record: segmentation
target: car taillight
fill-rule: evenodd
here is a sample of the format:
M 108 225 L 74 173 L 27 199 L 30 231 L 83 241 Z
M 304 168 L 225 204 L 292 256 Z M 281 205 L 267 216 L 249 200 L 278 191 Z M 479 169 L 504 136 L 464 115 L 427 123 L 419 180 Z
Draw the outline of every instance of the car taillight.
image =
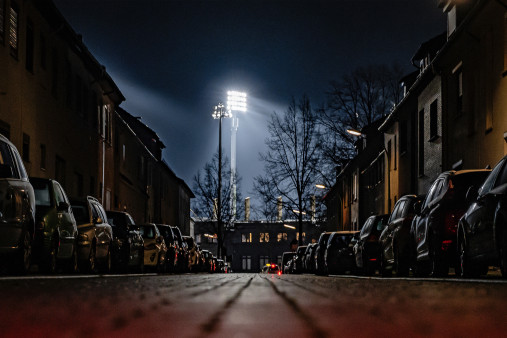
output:
M 456 210 L 448 212 L 445 214 L 444 223 L 444 230 L 446 234 L 451 236 L 455 236 L 456 234 L 458 223 L 459 220 L 464 213 L 464 211 L 462 210 Z
M 278 271 L 278 275 L 281 275 L 281 271 Z
M 371 258 L 368 260 L 373 262 L 378 260 L 375 258 Z

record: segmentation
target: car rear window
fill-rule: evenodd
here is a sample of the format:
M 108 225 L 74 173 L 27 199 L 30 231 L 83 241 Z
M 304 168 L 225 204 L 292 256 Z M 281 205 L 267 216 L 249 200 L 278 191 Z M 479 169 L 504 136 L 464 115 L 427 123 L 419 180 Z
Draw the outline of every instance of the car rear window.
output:
M 49 182 L 45 181 L 33 181 L 31 183 L 34 189 L 35 199 L 36 206 L 51 206 L 51 201 L 49 187 Z
M 146 225 L 142 225 L 141 227 L 140 225 L 140 234 L 141 234 L 143 238 L 150 239 L 154 239 L 155 237 L 155 230 L 153 226 Z
M 72 210 L 77 224 L 82 224 L 90 222 L 87 205 L 85 204 L 73 204 L 72 206 Z
M 447 188 L 447 192 L 448 198 L 451 198 L 458 203 L 465 203 L 466 198 L 466 194 L 470 186 L 474 186 L 476 187 L 481 186 L 489 174 L 489 171 L 482 171 L 478 172 L 473 172 L 456 175 L 450 179 Z

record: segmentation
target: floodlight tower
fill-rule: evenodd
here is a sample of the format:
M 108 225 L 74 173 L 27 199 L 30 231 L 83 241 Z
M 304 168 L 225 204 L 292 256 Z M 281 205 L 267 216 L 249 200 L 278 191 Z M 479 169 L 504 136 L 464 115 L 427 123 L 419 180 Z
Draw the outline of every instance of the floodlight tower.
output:
M 236 221 L 236 139 L 238 127 L 238 119 L 236 113 L 237 111 L 246 112 L 247 110 L 247 97 L 246 93 L 242 92 L 234 91 L 227 91 L 227 109 L 232 115 L 231 140 L 231 196 L 231 201 L 232 221 Z

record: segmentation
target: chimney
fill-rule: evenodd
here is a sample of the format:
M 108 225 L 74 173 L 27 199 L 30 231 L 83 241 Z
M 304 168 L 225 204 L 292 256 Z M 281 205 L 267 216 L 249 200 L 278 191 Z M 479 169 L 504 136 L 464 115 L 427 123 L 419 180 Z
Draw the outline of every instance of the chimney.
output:
M 279 196 L 277 200 L 277 221 L 282 221 L 282 215 L 283 207 L 282 200 L 282 196 Z
M 249 222 L 250 216 L 250 197 L 246 197 L 245 200 L 245 221 L 248 222 Z

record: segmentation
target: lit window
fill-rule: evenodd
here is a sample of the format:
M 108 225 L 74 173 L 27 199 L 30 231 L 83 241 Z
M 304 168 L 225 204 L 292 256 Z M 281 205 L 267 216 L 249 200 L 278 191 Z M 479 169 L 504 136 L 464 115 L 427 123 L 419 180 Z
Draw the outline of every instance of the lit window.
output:
M 269 233 L 260 233 L 259 241 L 262 243 L 263 242 L 269 242 Z
M 252 241 L 252 233 L 245 233 L 247 234 L 242 234 L 242 242 L 245 243 L 251 243 Z

